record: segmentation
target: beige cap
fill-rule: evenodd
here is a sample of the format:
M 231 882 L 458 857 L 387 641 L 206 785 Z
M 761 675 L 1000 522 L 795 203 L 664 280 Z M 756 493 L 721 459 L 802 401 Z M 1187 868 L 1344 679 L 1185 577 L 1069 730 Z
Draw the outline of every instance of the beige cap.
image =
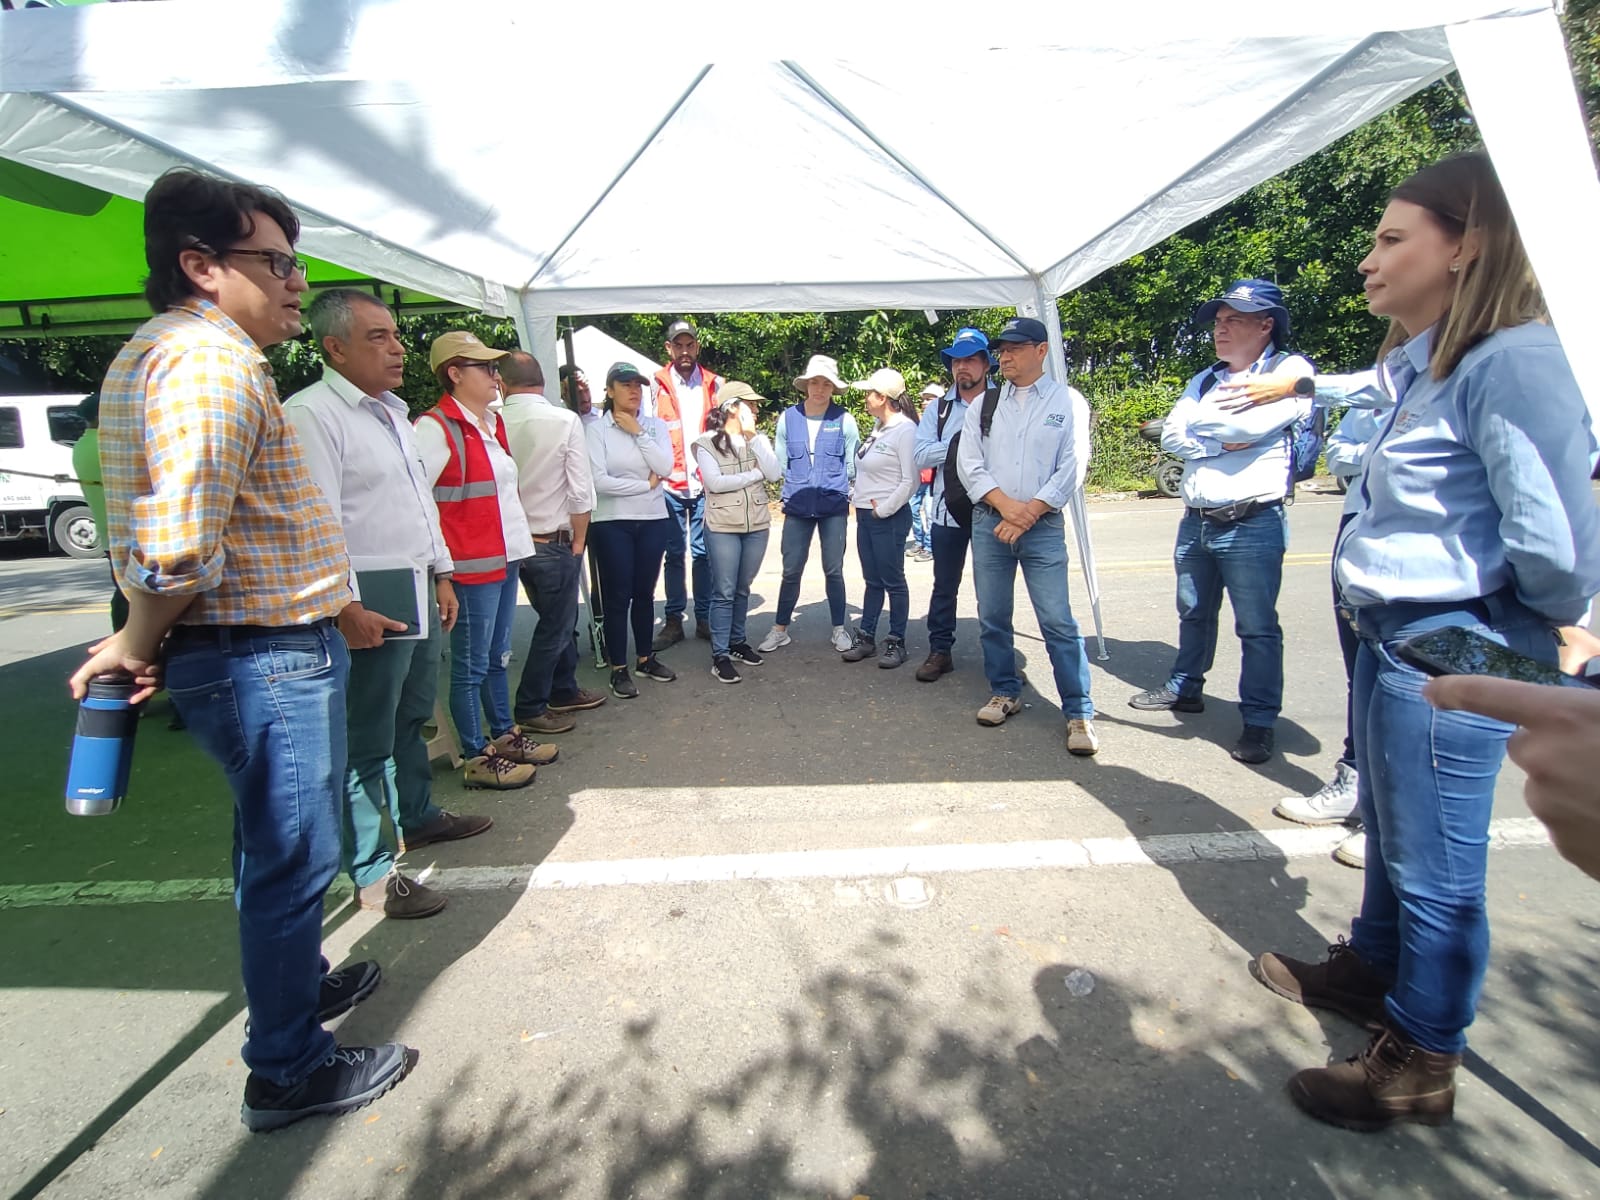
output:
M 767 399 L 761 395 L 748 383 L 730 380 L 723 383 L 719 388 L 716 395 L 716 401 L 719 406 L 737 401 L 753 404 Z
M 872 390 L 892 399 L 903 396 L 907 390 L 905 381 L 901 373 L 891 368 L 885 367 L 876 370 L 865 380 L 855 382 L 850 386 L 859 390 Z
M 928 382 L 921 390 L 919 394 L 922 399 L 942 399 L 948 390 L 946 386 L 938 382 Z
M 429 362 L 430 370 L 437 370 L 440 365 L 458 358 L 480 361 L 492 361 L 502 358 L 509 352 L 488 347 L 472 333 L 465 331 L 451 331 L 437 337 L 430 347 Z

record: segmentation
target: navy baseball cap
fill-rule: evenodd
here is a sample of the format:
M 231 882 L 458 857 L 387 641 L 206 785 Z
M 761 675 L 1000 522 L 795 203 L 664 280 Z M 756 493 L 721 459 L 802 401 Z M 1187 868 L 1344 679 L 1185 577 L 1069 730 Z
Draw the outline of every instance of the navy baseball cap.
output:
M 1027 343 L 1044 343 L 1048 341 L 1048 335 L 1044 324 L 1036 318 L 1018 317 L 1008 321 L 996 337 L 996 342 Z
M 957 331 L 953 344 L 948 348 L 940 351 L 940 356 L 947 368 L 956 359 L 988 354 L 989 342 L 986 334 L 977 328 L 963 327 Z
M 1284 304 L 1281 287 L 1272 282 L 1261 279 L 1241 279 L 1231 284 L 1225 294 L 1201 305 L 1194 314 L 1193 324 L 1204 325 L 1211 323 L 1220 307 L 1227 306 L 1241 312 L 1264 313 L 1275 318 L 1273 341 L 1279 348 L 1288 345 L 1290 338 L 1290 317 Z

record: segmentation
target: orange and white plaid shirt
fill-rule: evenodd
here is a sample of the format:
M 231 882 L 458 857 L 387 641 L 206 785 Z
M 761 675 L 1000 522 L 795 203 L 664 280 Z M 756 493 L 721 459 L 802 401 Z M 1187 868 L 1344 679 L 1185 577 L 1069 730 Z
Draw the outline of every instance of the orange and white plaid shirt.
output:
M 179 622 L 189 624 L 288 626 L 334 616 L 350 601 L 348 558 L 342 531 L 304 465 L 296 434 L 283 416 L 266 358 L 248 335 L 213 303 L 194 298 L 144 323 L 117 355 L 102 386 L 100 445 L 113 567 L 127 589 L 161 595 L 195 595 Z

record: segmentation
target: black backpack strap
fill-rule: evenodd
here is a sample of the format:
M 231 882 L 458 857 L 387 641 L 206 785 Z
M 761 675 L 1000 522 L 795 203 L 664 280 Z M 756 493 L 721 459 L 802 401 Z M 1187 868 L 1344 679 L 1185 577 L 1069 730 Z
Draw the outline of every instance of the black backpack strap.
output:
M 1000 387 L 991 387 L 986 391 L 980 415 L 980 437 L 985 438 L 989 436 L 994 414 L 997 408 L 1001 392 Z
M 941 440 L 948 417 L 953 408 L 955 393 L 954 388 L 941 399 L 938 410 L 936 428 L 936 437 Z

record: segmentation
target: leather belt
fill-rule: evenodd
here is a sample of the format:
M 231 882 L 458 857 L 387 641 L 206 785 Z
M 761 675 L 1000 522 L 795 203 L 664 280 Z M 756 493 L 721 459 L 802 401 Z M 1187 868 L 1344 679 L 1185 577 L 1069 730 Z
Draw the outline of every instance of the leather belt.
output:
M 332 618 L 324 617 L 310 623 L 281 626 L 239 625 L 202 625 L 180 624 L 172 626 L 169 636 L 174 642 L 187 645 L 221 645 L 235 641 L 267 637 L 279 637 L 331 628 L 334 623 Z
M 1186 510 L 1191 514 L 1221 524 L 1237 523 L 1261 512 L 1284 507 L 1284 501 L 1280 499 L 1269 501 L 1247 500 L 1220 507 L 1207 509 L 1188 505 Z
M 573 541 L 573 536 L 570 530 L 559 530 L 548 533 L 536 533 L 530 535 L 533 541 L 544 544 L 571 545 Z

